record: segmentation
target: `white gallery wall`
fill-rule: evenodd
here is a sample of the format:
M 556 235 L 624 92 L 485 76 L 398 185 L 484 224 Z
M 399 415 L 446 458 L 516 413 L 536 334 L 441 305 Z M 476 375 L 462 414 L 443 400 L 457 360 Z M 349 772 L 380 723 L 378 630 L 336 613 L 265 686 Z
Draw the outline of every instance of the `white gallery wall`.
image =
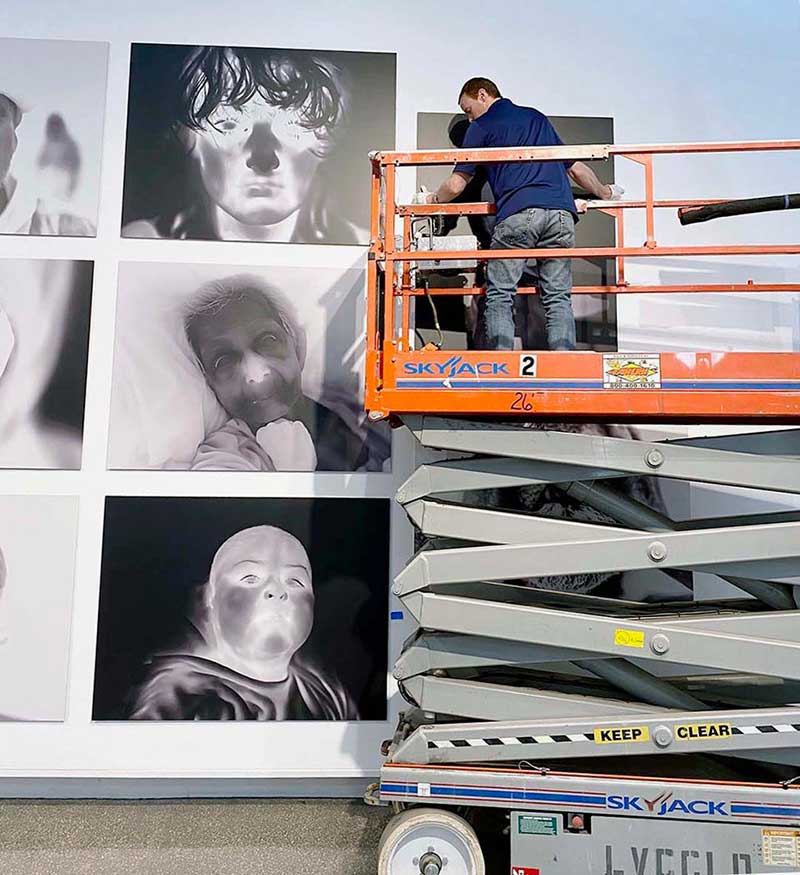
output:
M 456 112 L 459 87 L 471 75 L 491 76 L 508 97 L 552 115 L 612 118 L 616 143 L 800 138 L 797 99 L 800 88 L 800 4 L 795 0 L 670 0 L 666 3 L 516 0 L 490 7 L 481 2 L 392 4 L 383 0 L 357 0 L 337 5 L 299 0 L 285 7 L 244 0 L 226 6 L 209 0 L 155 2 L 41 0 L 35 4 L 7 0 L 0 9 L 0 37 L 86 41 L 108 45 L 107 91 L 95 102 L 98 118 L 104 115 L 96 237 L 0 236 L 0 260 L 56 259 L 94 262 L 81 470 L 0 470 L 0 496 L 68 497 L 79 502 L 64 721 L 50 712 L 41 722 L 0 721 L 0 778 L 165 778 L 360 779 L 378 771 L 380 741 L 389 736 L 402 703 L 387 672 L 387 718 L 358 721 L 137 722 L 93 719 L 105 504 L 107 496 L 172 497 L 389 499 L 412 467 L 413 447 L 405 434 L 395 433 L 392 464 L 356 471 L 242 473 L 228 471 L 122 470 L 146 465 L 109 464 L 109 436 L 121 447 L 125 437 L 112 420 L 113 385 L 120 368 L 114 333 L 124 295 L 136 293 L 131 277 L 146 277 L 160 264 L 168 277 L 193 264 L 197 276 L 268 270 L 328 275 L 346 292 L 365 263 L 365 248 L 355 245 L 319 245 L 124 238 L 120 235 L 131 43 L 261 46 L 396 54 L 396 147 L 414 149 L 418 112 Z M 619 349 L 800 349 L 800 301 L 797 296 L 769 296 L 653 296 L 619 301 Z M 656 159 L 656 193 L 664 197 L 730 197 L 785 193 L 798 189 L 797 154 Z M 672 214 L 659 217 L 655 230 L 660 244 L 800 241 L 800 216 L 796 211 L 681 228 Z M 628 280 L 658 283 L 716 276 L 720 280 L 797 281 L 800 258 L 707 261 L 699 266 L 668 259 L 629 267 Z M 401 511 L 393 507 L 390 570 L 396 574 L 412 549 L 412 535 Z M 412 629 L 406 620 L 388 616 L 402 607 L 389 597 L 387 622 L 389 665 Z M 637 165 L 617 160 L 615 176 L 633 198 L 643 194 L 642 175 Z M 643 227 L 632 224 L 626 242 L 644 240 Z M 411 193 L 414 176 L 409 172 L 402 192 Z

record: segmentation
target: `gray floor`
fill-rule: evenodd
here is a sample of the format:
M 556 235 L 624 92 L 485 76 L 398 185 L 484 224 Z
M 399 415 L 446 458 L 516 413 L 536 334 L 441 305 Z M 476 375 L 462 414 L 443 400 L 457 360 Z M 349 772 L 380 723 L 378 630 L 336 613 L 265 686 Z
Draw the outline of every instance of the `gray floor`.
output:
M 375 875 L 378 839 L 389 816 L 388 809 L 369 808 L 360 802 L 332 801 L 316 802 L 247 800 L 221 801 L 200 800 L 187 802 L 0 801 L 0 874 L 5 875 L 129 875 L 305 875 Z

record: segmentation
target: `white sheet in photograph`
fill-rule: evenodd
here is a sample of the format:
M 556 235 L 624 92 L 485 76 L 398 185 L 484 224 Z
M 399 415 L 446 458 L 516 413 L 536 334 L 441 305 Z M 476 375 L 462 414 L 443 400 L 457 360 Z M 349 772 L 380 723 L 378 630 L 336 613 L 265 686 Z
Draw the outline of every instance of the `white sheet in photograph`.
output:
M 20 39 L 0 39 L 0 234 L 75 236 L 96 236 L 108 58 L 108 44 L 99 42 Z
M 78 499 L 70 496 L 0 496 L 0 721 L 63 721 L 65 716 L 78 512 Z
M 243 471 L 378 471 L 387 468 L 390 448 L 387 428 L 366 427 L 362 399 L 364 338 L 364 273 L 359 269 L 126 263 L 120 265 L 108 467 Z

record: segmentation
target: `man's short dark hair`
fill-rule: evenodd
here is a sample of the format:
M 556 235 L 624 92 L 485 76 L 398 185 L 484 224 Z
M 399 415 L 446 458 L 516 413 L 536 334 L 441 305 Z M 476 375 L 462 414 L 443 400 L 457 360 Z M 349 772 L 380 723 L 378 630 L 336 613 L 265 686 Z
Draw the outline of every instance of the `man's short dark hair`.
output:
M 343 82 L 344 73 L 328 60 L 315 57 L 311 52 L 283 50 L 204 46 L 195 48 L 187 58 L 179 75 L 179 90 L 175 121 L 195 131 L 209 122 L 209 118 L 221 103 L 240 108 L 258 93 L 274 106 L 299 112 L 302 126 L 315 131 L 321 143 L 331 145 L 336 129 L 347 115 L 349 96 Z
M 459 101 L 465 95 L 472 98 L 476 98 L 478 93 L 481 89 L 485 90 L 490 97 L 495 98 L 499 98 L 502 96 L 496 84 L 490 79 L 483 77 L 472 77 L 463 85 L 459 95 Z

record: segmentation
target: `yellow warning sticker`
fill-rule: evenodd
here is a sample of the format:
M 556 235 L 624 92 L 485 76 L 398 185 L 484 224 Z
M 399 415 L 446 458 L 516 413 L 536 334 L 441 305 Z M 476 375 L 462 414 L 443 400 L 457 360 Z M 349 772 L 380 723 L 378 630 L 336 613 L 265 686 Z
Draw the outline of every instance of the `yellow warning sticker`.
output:
M 614 643 L 619 646 L 638 648 L 644 648 L 644 632 L 620 628 L 615 630 L 614 639 Z
M 762 829 L 762 856 L 764 864 L 768 866 L 778 866 L 790 868 L 794 868 L 800 865 L 800 831 L 794 830 L 768 829 Z
M 733 735 L 732 726 L 728 723 L 709 723 L 705 724 L 693 724 L 677 725 L 675 728 L 675 735 L 678 740 L 705 740 L 729 737 Z
M 650 737 L 649 728 L 646 726 L 628 726 L 624 727 L 608 727 L 596 728 L 593 730 L 595 743 L 600 744 L 631 743 L 642 742 L 649 741 Z

